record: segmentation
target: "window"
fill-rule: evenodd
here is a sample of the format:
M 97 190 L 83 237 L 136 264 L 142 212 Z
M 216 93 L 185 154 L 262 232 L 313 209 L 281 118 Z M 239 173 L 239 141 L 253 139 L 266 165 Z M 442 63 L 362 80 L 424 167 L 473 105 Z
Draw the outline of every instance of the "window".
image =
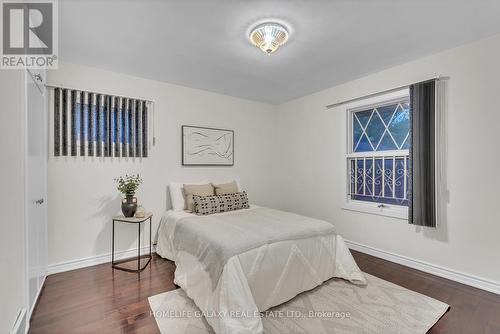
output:
M 355 105 L 347 106 L 348 129 L 347 134 L 347 191 L 347 208 L 403 218 L 407 217 L 408 198 L 407 194 L 410 138 L 410 116 L 409 93 L 406 89 L 401 91 L 359 102 Z
M 149 130 L 152 122 L 151 112 L 153 106 L 151 101 L 116 96 L 98 93 L 77 90 L 55 87 L 53 93 L 53 146 L 54 156 L 74 156 L 143 158 L 148 157 L 148 151 L 153 139 Z

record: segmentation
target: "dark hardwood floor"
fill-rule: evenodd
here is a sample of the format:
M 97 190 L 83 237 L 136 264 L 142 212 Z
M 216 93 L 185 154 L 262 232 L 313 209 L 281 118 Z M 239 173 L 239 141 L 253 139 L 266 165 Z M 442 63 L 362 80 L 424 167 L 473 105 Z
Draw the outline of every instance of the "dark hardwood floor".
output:
M 135 274 L 111 269 L 110 263 L 48 276 L 38 303 L 33 314 L 29 333 L 159 333 L 158 328 L 151 314 L 147 298 L 159 293 L 175 289 L 173 282 L 174 264 L 155 255 L 150 265 L 141 275 L 141 279 Z M 429 332 L 435 334 L 440 333 L 461 334 L 500 334 L 500 296 L 412 269 L 365 254 L 352 251 L 354 257 L 362 270 L 375 276 L 450 304 L 451 308 Z

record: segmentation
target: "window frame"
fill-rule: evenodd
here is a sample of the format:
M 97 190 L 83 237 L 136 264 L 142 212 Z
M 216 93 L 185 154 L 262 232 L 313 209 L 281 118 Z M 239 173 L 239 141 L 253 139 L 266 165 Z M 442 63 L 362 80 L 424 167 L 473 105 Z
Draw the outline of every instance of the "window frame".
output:
M 344 115 L 346 119 L 346 124 L 344 140 L 345 140 L 344 162 L 345 166 L 344 173 L 344 179 L 343 196 L 345 200 L 341 209 L 352 211 L 378 215 L 406 220 L 408 219 L 408 206 L 365 201 L 351 199 L 349 194 L 350 184 L 350 166 L 349 159 L 359 157 L 400 155 L 401 153 L 408 154 L 409 150 L 374 151 L 370 152 L 353 152 L 353 119 L 352 114 L 355 112 L 373 108 L 377 106 L 392 104 L 409 98 L 409 88 L 403 89 L 356 101 L 344 105 Z

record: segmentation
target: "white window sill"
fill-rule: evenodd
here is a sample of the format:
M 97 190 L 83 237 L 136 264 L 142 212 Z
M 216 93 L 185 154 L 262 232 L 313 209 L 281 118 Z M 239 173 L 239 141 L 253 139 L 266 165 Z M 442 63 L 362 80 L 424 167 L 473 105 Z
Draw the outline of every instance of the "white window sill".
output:
M 359 201 L 348 201 L 343 205 L 342 209 L 345 210 L 364 213 L 395 218 L 403 220 L 408 220 L 408 208 L 404 206 L 392 205 L 384 204 L 384 207 L 380 208 L 378 207 L 379 203 L 370 203 Z

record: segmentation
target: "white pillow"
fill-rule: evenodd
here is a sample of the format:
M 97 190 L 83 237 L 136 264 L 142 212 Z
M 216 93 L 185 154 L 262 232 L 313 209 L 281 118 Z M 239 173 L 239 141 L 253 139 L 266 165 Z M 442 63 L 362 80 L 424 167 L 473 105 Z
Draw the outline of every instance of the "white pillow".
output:
M 173 211 L 180 211 L 184 210 L 185 206 L 185 201 L 183 193 L 183 183 L 171 182 L 168 187 L 169 188 L 170 198 L 172 206 Z

